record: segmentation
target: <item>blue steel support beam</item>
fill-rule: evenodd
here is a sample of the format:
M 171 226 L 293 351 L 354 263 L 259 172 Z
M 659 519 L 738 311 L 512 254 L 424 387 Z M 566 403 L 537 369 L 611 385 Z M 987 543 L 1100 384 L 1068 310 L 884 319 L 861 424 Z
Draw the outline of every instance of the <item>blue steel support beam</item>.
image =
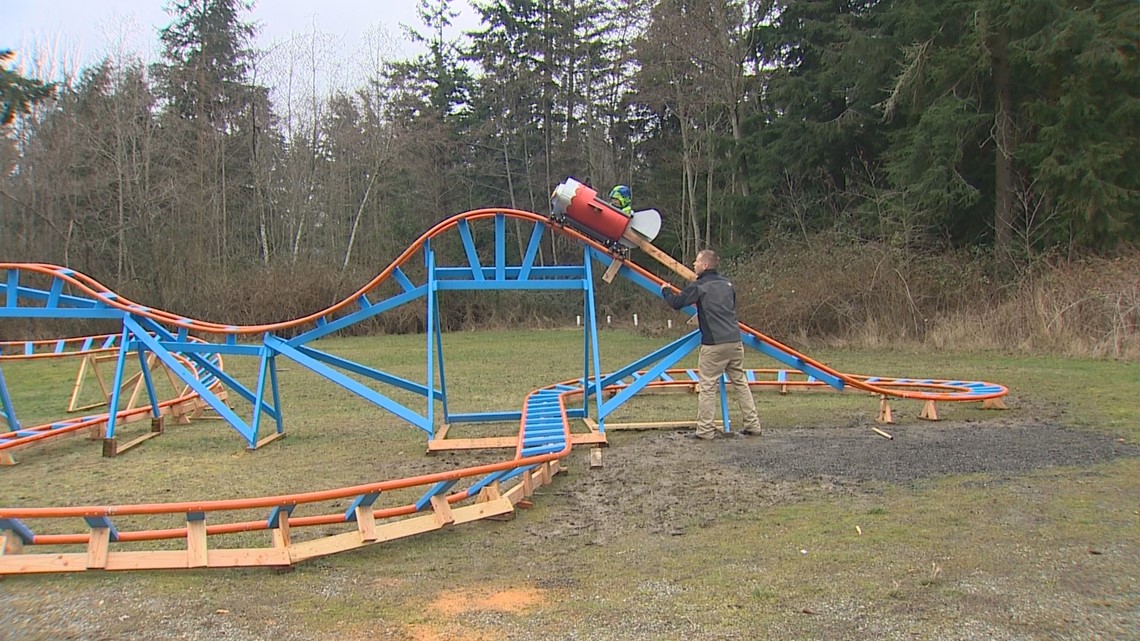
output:
M 517 279 L 520 280 L 527 280 L 532 269 L 538 250 L 541 245 L 541 241 L 546 225 L 540 222 L 535 222 L 534 227 L 527 248 L 523 257 Z
M 624 388 L 617 394 L 602 405 L 601 417 L 606 416 L 621 405 L 651 382 L 659 377 L 663 372 L 686 356 L 701 343 L 699 333 L 691 333 L 686 339 L 677 343 L 674 353 L 665 356 L 655 365 L 647 371 L 646 375 L 639 378 Z
M 480 263 L 468 223 L 466 219 L 461 219 L 457 225 L 469 264 L 474 273 L 475 280 L 484 280 Z
M 16 417 L 14 409 L 3 375 L 2 369 L 0 369 L 0 405 L 3 410 L 8 429 L 8 431 L 15 431 L 20 429 L 20 424 Z
M 248 402 L 262 404 L 262 410 L 272 416 L 276 416 L 276 410 L 268 405 L 242 383 L 198 352 L 201 344 L 191 343 L 195 347 L 182 353 L 199 367 L 217 378 L 228 388 L 234 391 Z M 137 321 L 140 327 L 145 327 L 154 334 L 156 344 L 162 346 L 171 342 L 172 336 L 164 327 L 150 319 L 140 317 Z M 247 351 L 239 352 L 238 350 L 248 350 L 254 346 L 240 346 L 230 341 L 232 335 L 227 337 L 227 344 L 223 346 L 214 346 L 219 350 L 223 350 L 228 353 L 235 353 L 251 355 L 259 355 L 258 351 Z M 171 352 L 180 352 L 181 348 L 173 350 L 164 347 L 164 351 Z
M 305 346 L 295 346 L 298 350 L 304 354 L 329 365 L 387 384 L 424 396 L 428 396 L 428 388 L 415 382 L 362 365 L 356 362 Z M 441 398 L 441 392 L 433 389 L 433 395 L 437 398 Z
M 439 371 L 438 371 L 440 383 L 438 398 L 442 401 L 443 418 L 443 422 L 449 422 L 449 408 L 448 404 L 444 362 L 442 338 L 442 329 L 439 309 L 437 308 L 434 315 L 434 321 L 436 336 L 436 341 L 437 359 Z
M 658 361 L 667 356 L 674 353 L 678 346 L 687 341 L 695 335 L 699 337 L 699 330 L 694 330 L 647 355 L 605 376 L 602 381 L 602 387 L 613 384 L 635 372 L 643 369 L 647 366 Z M 592 389 L 589 393 L 593 393 Z
M 273 407 L 277 409 L 275 419 L 277 433 L 284 433 L 283 413 L 281 407 L 276 362 L 276 354 L 271 352 L 268 356 L 271 388 L 273 399 Z
M 596 400 L 599 432 L 604 433 L 604 418 L 607 413 L 603 413 L 603 408 L 601 399 L 603 386 L 600 359 L 600 350 L 597 330 L 596 311 L 592 265 L 588 255 L 592 248 L 587 247 L 583 257 L 583 265 L 585 269 L 585 281 L 586 317 L 589 321 L 589 341 L 592 347 L 592 355 L 594 376 L 592 385 Z M 584 394 L 588 403 L 589 391 L 589 385 L 583 385 Z
M 19 283 L 19 272 L 16 268 L 7 270 L 5 292 L 6 290 L 6 307 L 11 308 L 16 308 L 18 303 Z
M 505 279 L 505 216 L 497 213 L 494 218 L 495 248 L 495 279 L 501 281 Z
M 406 275 L 401 268 L 398 266 L 394 268 L 392 275 L 404 290 L 406 292 L 408 292 L 416 288 L 416 287 Z
M 255 396 L 257 400 L 253 405 L 253 414 L 250 425 L 256 441 L 256 437 L 260 430 L 260 425 L 265 388 L 268 376 L 269 362 L 272 350 L 263 345 L 260 350 L 258 381 L 256 385 Z
M 179 378 L 188 385 L 221 416 L 252 446 L 256 441 L 256 435 L 246 423 L 239 417 L 173 355 L 159 344 L 158 340 L 151 335 L 130 315 L 124 317 L 124 336 L 128 332 L 149 349 Z M 108 427 L 108 438 L 113 435 L 110 429 L 117 406 L 112 404 Z
M 531 280 L 576 278 L 580 279 L 584 277 L 584 267 L 580 265 L 564 265 L 560 266 L 532 266 L 528 269 L 516 266 L 505 266 L 501 280 L 507 279 L 524 281 Z M 475 279 L 473 270 L 469 267 L 436 267 L 436 279 L 440 281 L 463 280 L 471 281 Z M 481 267 L 481 273 L 485 279 L 496 279 L 496 271 L 494 267 Z
M 289 344 L 295 346 L 307 343 L 374 316 L 415 300 L 426 293 L 426 286 L 421 286 L 407 291 L 380 302 L 374 303 L 369 307 L 360 309 L 334 321 L 325 323 L 311 330 L 289 339 Z
M 112 385 L 112 394 L 108 406 L 109 414 L 106 426 L 105 438 L 114 438 L 120 399 L 122 390 L 126 356 L 130 342 L 129 337 L 130 329 L 126 322 L 129 318 L 124 318 L 124 324 Z
M 161 418 L 161 410 L 159 406 L 159 401 L 154 386 L 151 370 L 145 355 L 145 350 L 136 348 L 142 375 L 151 405 L 151 412 L 152 418 L 156 419 Z
M 718 389 L 720 397 L 720 402 L 724 432 L 731 432 L 730 425 L 729 409 L 728 402 L 726 384 L 726 377 L 723 373 L 718 380 Z
M 435 274 L 435 256 L 428 240 L 424 244 L 424 255 L 427 279 L 427 291 L 426 341 L 426 388 L 434 389 L 433 371 L 434 367 L 434 324 L 432 320 L 436 310 L 437 296 Z M 429 396 L 427 400 L 426 417 L 426 430 L 431 437 L 435 431 L 434 410 L 434 399 Z M 465 220 L 460 220 L 462 230 L 466 232 L 464 241 L 465 247 L 471 237 Z M 473 260 L 472 267 L 477 267 L 478 261 L 472 244 L 468 256 L 469 260 Z
M 816 378 L 841 391 L 845 388 L 845 383 L 840 379 L 809 364 L 795 356 L 759 340 L 750 334 L 741 333 L 743 343 L 788 366 Z
M 430 431 L 425 418 L 406 407 L 354 380 L 311 357 L 277 337 L 270 334 L 265 336 L 265 345 L 271 349 L 372 403 L 394 414 L 400 418 L 425 431 Z
M 118 320 L 126 314 L 118 309 L 109 308 L 101 309 L 69 309 L 47 308 L 6 308 L 0 308 L 0 318 L 30 318 L 53 319 L 107 319 Z

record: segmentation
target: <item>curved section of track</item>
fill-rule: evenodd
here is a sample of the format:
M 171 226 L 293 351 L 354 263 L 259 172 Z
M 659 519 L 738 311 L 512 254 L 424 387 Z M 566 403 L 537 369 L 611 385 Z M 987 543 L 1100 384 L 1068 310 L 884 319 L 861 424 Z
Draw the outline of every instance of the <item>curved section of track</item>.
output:
M 573 448 L 566 402 L 587 393 L 578 379 L 548 386 L 531 392 L 524 404 L 515 457 L 498 463 L 322 491 L 254 498 L 129 505 L 25 508 L 0 508 L 0 551 L 23 545 L 86 545 L 86 551 L 45 554 L 0 554 L 0 574 L 79 571 L 89 569 L 129 569 L 282 565 L 476 519 L 505 515 L 560 470 L 559 463 Z M 0 269 L 17 270 L 58 280 L 102 305 L 150 318 L 165 325 L 190 331 L 233 336 L 278 332 L 327 321 L 388 281 L 425 243 L 467 221 L 503 216 L 538 223 L 604 253 L 608 249 L 582 234 L 535 213 L 506 209 L 482 209 L 452 216 L 431 227 L 373 279 L 341 302 L 302 318 L 261 325 L 234 326 L 203 321 L 140 305 L 120 296 L 86 275 L 55 265 L 0 263 Z M 741 332 L 840 380 L 850 388 L 886 396 L 932 401 L 981 401 L 1006 395 L 1004 386 L 984 382 L 874 377 L 841 373 L 741 323 Z M 260 530 L 272 531 L 272 546 L 236 549 L 214 549 L 207 546 L 207 536 Z M 753 370 L 749 372 L 750 385 L 824 385 L 815 379 L 789 380 L 800 373 L 787 370 Z M 29 520 L 82 518 L 87 531 L 66 533 L 37 533 L 24 522 Z M 184 538 L 185 550 L 109 551 L 110 544 Z M 340 523 L 349 528 L 344 532 L 315 540 L 292 542 L 290 528 Z M 112 517 L 153 517 L 179 520 L 175 526 L 118 531 Z M 381 509 L 372 508 L 382 493 L 414 488 L 423 492 L 418 501 Z M 668 370 L 648 387 L 695 384 L 693 370 Z M 301 516 L 292 514 L 300 506 L 321 510 L 321 503 L 350 499 L 348 510 Z M 625 266 L 658 287 L 666 281 L 628 260 Z M 606 387 L 607 391 L 618 391 L 630 383 L 622 380 Z M 249 510 L 266 512 L 263 518 L 248 519 Z M 500 490 L 502 483 L 519 480 L 510 490 Z M 470 482 L 466 488 L 451 491 L 459 482 Z M 470 499 L 474 504 L 452 507 Z M 227 514 L 228 522 L 216 522 Z
M 37 341 L 0 341 L 0 361 L 36 360 L 98 355 L 118 352 L 118 334 Z M 69 418 L 39 425 L 0 432 L 0 463 L 12 465 L 11 452 L 36 445 L 49 439 L 91 430 L 98 430 L 109 422 L 110 412 Z M 190 405 L 197 409 L 198 394 L 187 388 L 176 396 L 159 401 L 158 408 L 161 413 L 188 413 Z M 222 388 L 221 381 L 189 359 L 177 354 L 179 361 L 210 389 L 216 392 Z M 119 411 L 116 415 L 118 421 L 128 422 L 145 418 L 152 410 L 148 405 Z M 212 353 L 204 356 L 216 367 L 223 370 L 224 364 L 220 354 Z M 197 343 L 202 340 L 190 338 Z

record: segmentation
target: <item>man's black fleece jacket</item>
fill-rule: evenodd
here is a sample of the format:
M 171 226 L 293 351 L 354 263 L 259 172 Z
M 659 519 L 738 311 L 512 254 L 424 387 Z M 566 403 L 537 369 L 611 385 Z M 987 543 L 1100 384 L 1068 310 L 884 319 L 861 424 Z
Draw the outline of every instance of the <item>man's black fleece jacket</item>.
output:
M 696 304 L 698 312 L 698 320 L 702 344 L 712 345 L 739 342 L 741 340 L 736 313 L 736 296 L 733 284 L 714 270 L 710 269 L 705 271 L 693 282 L 688 285 L 679 293 L 675 294 L 669 289 L 662 289 L 663 298 L 673 308 L 679 310 L 688 305 Z

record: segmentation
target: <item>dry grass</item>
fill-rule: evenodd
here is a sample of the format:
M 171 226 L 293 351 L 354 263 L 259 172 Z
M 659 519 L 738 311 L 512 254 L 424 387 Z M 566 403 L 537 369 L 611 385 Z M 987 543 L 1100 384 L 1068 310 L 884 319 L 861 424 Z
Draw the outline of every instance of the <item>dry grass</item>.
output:
M 802 346 L 828 344 L 877 348 L 902 344 L 944 349 L 1001 349 L 1027 353 L 1054 353 L 1101 358 L 1140 359 L 1140 251 L 1113 259 L 1091 257 L 1082 261 L 1039 261 L 1010 277 L 999 279 L 989 257 L 975 253 L 932 256 L 905 255 L 884 246 L 866 244 L 854 245 L 823 237 L 817 245 L 768 252 L 728 268 L 743 295 L 742 320 L 782 340 Z

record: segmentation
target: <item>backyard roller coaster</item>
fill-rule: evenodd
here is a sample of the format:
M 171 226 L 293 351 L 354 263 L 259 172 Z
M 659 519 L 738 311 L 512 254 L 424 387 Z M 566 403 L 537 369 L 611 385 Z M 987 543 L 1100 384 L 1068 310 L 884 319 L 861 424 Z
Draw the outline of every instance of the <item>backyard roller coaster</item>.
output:
M 22 426 L 0 372 L 0 415 L 9 430 L 0 434 L 0 463 L 14 466 L 19 449 L 44 446 L 68 434 L 87 434 L 102 441 L 104 456 L 115 456 L 161 433 L 167 417 L 183 422 L 210 410 L 236 431 L 247 449 L 255 450 L 286 434 L 276 364 L 280 356 L 375 405 L 425 433 L 429 451 L 497 447 L 515 450 L 501 462 L 321 491 L 252 498 L 102 506 L 0 507 L 0 574 L 110 570 L 291 565 L 304 560 L 485 518 L 504 518 L 562 469 L 562 462 L 576 444 L 595 447 L 606 444 L 606 417 L 639 393 L 695 387 L 696 373 L 676 365 L 700 345 L 695 330 L 614 372 L 601 372 L 595 302 L 595 264 L 604 269 L 606 282 L 619 275 L 658 298 L 665 281 L 629 259 L 633 246 L 688 280 L 694 274 L 651 244 L 661 220 L 637 215 L 627 224 L 611 216 L 615 210 L 591 195 L 588 204 L 572 200 L 587 195 L 568 181 L 552 196 L 553 216 L 508 209 L 481 209 L 450 216 L 424 233 L 372 280 L 336 305 L 300 318 L 264 325 L 234 326 L 189 318 L 129 301 L 85 275 L 57 265 L 0 262 L 0 319 L 105 319 L 120 323 L 119 333 L 100 337 L 0 343 L 0 364 L 21 358 L 83 358 L 69 406 L 77 411 L 84 371 L 101 359 L 116 362 L 111 384 L 98 380 L 108 411 L 36 426 Z M 440 322 L 440 292 L 457 290 L 481 292 L 518 290 L 579 292 L 584 306 L 582 376 L 533 390 L 518 408 L 476 413 L 450 412 Z M 764 388 L 824 387 L 873 395 L 879 402 L 879 420 L 890 422 L 892 398 L 921 401 L 923 418 L 936 419 L 936 402 L 976 402 L 999 407 L 1006 387 L 979 381 L 873 377 L 841 373 L 741 324 L 743 344 L 776 360 L 779 368 L 748 371 L 749 385 Z M 427 303 L 425 382 L 414 381 L 316 348 L 316 340 L 422 298 Z M 582 250 L 580 265 L 540 265 L 536 259 L 548 233 L 575 240 Z M 458 423 L 518 421 L 516 436 L 484 439 L 448 439 L 448 428 Z M 224 369 L 222 356 L 257 358 L 257 384 L 247 387 Z M 441 265 L 431 241 L 457 232 L 464 254 L 458 265 Z M 263 545 L 236 548 L 214 545 L 219 536 L 252 531 L 267 531 Z M 150 433 L 120 444 L 116 431 L 124 422 L 150 418 Z M 383 393 L 393 387 L 423 398 L 423 406 L 414 408 Z M 317 537 L 294 541 L 293 530 L 323 525 Z M 517 229 L 529 224 L 517 247 L 507 241 L 508 221 Z M 155 380 L 161 371 L 175 392 L 161 399 Z M 393 505 L 381 504 L 398 489 L 417 499 Z M 721 381 L 722 421 L 730 429 L 725 389 Z M 128 376 L 127 358 L 137 358 L 137 372 Z M 604 229 L 593 226 L 591 216 L 605 217 Z M 230 406 L 239 399 L 249 404 L 236 411 Z

